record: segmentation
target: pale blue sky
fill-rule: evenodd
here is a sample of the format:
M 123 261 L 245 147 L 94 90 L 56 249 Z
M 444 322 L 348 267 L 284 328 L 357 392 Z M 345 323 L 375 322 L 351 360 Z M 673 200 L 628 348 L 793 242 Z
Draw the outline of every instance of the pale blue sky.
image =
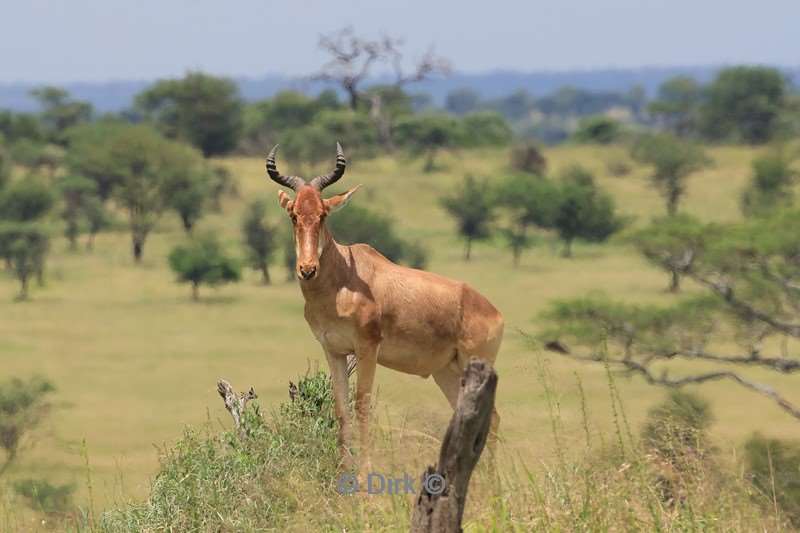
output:
M 348 25 L 371 37 L 384 32 L 405 37 L 412 52 L 419 55 L 431 44 L 459 70 L 469 72 L 503 69 L 530 71 L 548 69 L 725 64 L 742 62 L 800 66 L 800 0 L 526 0 L 406 0 L 402 1 L 316 0 L 271 1 L 237 0 L 1 0 L 0 19 L 0 82 L 19 81 L 56 82 L 155 78 L 180 74 L 191 68 L 224 75 L 258 77 L 268 73 L 303 75 L 315 70 L 325 58 L 316 48 L 319 34 Z

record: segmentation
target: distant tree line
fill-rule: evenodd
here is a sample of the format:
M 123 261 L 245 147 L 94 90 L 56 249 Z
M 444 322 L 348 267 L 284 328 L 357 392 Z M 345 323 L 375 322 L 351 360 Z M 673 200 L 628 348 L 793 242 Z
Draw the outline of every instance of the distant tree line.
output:
M 548 143 L 561 142 L 574 137 L 579 142 L 613 142 L 622 134 L 624 124 L 633 129 L 662 129 L 682 138 L 693 138 L 716 142 L 764 143 L 781 136 L 796 134 L 800 129 L 800 96 L 778 69 L 760 66 L 737 66 L 722 69 L 711 83 L 703 86 L 691 77 L 679 76 L 669 79 L 661 85 L 655 98 L 650 102 L 641 86 L 623 93 L 590 91 L 569 87 L 565 87 L 546 97 L 535 98 L 525 91 L 518 91 L 506 97 L 483 101 L 474 89 L 464 88 L 453 91 L 447 96 L 445 107 L 448 112 L 458 115 L 484 110 L 496 111 L 508 120 L 517 135 L 533 137 Z

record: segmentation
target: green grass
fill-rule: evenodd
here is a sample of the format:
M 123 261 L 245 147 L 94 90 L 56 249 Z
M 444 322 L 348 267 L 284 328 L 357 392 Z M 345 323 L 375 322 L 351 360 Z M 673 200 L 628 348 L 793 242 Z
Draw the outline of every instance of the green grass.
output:
M 202 288 L 200 304 L 191 302 L 188 287 L 176 284 L 165 260 L 171 247 L 184 239 L 177 218 L 167 213 L 147 243 L 143 265 L 133 266 L 127 232 L 100 234 L 93 253 L 69 253 L 63 237 L 53 241 L 46 288 L 33 287 L 31 302 L 12 303 L 17 287 L 14 279 L 0 279 L 0 355 L 5 376 L 45 373 L 56 385 L 61 406 L 10 477 L 45 476 L 60 482 L 79 481 L 78 501 L 87 502 L 86 473 L 80 443 L 85 438 L 94 488 L 94 504 L 98 511 L 147 494 L 158 465 L 157 446 L 174 443 L 188 426 L 230 424 L 216 392 L 215 381 L 222 376 L 242 390 L 253 385 L 266 409 L 286 399 L 288 380 L 304 373 L 310 362 L 324 359 L 302 316 L 303 299 L 296 284 L 283 282 L 284 270 L 275 266 L 275 286 L 261 287 L 258 273 L 248 272 L 242 283 L 217 290 Z M 629 248 L 619 244 L 576 246 L 574 260 L 561 259 L 546 243 L 523 255 L 521 268 L 512 269 L 510 252 L 499 246 L 478 243 L 471 263 L 461 261 L 462 246 L 451 222 L 438 205 L 438 197 L 457 184 L 466 172 L 501 179 L 509 156 L 505 150 L 485 150 L 442 157 L 443 170 L 423 175 L 419 163 L 386 158 L 353 162 L 338 189 L 363 183 L 353 202 L 390 213 L 405 236 L 422 241 L 430 250 L 430 270 L 467 281 L 491 299 L 506 317 L 507 334 L 497 362 L 499 381 L 497 404 L 502 417 L 503 453 L 532 462 L 554 460 L 547 403 L 536 371 L 536 358 L 516 330 L 535 330 L 535 316 L 551 299 L 577 296 L 594 289 L 628 301 L 669 302 L 673 297 L 664 293 L 667 277 L 648 265 Z M 450 409 L 434 382 L 380 368 L 377 375 L 379 425 L 395 442 L 395 465 L 433 461 Z M 718 420 L 711 431 L 722 447 L 730 450 L 754 430 L 776 437 L 798 436 L 798 424 L 769 402 L 729 383 L 705 385 L 700 391 L 711 400 Z M 749 175 L 754 149 L 723 146 L 709 151 L 716 165 L 691 177 L 685 210 L 705 220 L 737 220 L 739 194 Z M 614 431 L 605 372 L 601 366 L 583 366 L 552 356 L 551 375 L 565 430 L 560 437 L 568 450 L 582 447 L 581 399 L 575 388 L 575 373 L 579 374 L 595 430 Z M 595 171 L 624 214 L 636 216 L 639 224 L 663 212 L 663 201 L 644 179 L 647 170 L 637 166 L 628 177 L 609 177 L 606 162 L 622 153 L 621 147 L 563 147 L 545 151 L 552 172 L 578 161 Z M 218 230 L 236 252 L 244 200 L 260 194 L 274 201 L 273 217 L 280 218 L 275 185 L 264 177 L 263 160 L 235 158 L 224 160 L 238 180 L 243 199 L 226 201 L 224 212 L 203 219 L 198 230 Z M 638 428 L 649 406 L 662 398 L 663 392 L 635 379 L 617 381 L 631 425 Z M 768 381 L 799 402 L 800 391 L 791 377 L 769 376 Z

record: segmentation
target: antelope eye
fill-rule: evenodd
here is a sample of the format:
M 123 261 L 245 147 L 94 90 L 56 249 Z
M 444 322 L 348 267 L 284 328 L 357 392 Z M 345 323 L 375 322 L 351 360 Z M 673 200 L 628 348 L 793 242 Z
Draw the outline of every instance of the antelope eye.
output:
M 296 224 L 297 220 L 297 216 L 293 213 L 291 213 L 290 216 L 290 218 L 293 224 Z

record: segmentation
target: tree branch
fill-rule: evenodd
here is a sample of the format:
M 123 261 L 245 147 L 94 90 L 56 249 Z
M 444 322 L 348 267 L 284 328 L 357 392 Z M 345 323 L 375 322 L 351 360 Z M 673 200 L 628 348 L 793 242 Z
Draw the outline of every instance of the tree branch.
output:
M 713 291 L 720 296 L 736 311 L 746 317 L 758 320 L 772 327 L 781 332 L 796 338 L 800 338 L 800 325 L 782 322 L 763 312 L 736 297 L 733 289 L 729 284 L 713 281 L 699 275 L 690 273 L 690 276 Z
M 650 369 L 648 364 L 660 358 L 656 357 L 649 357 L 645 364 L 626 358 L 612 358 L 598 354 L 593 354 L 586 356 L 575 354 L 567 349 L 559 341 L 552 341 L 545 344 L 545 348 L 582 362 L 605 362 L 622 367 L 629 373 L 635 373 L 640 375 L 649 383 L 674 388 L 678 388 L 692 384 L 700 384 L 710 381 L 729 379 L 750 390 L 769 398 L 785 411 L 796 419 L 800 420 L 800 409 L 785 398 L 770 386 L 749 380 L 732 371 L 718 371 L 675 378 L 670 378 L 666 370 L 657 376 Z M 711 354 L 700 353 L 688 356 L 720 362 L 770 366 L 778 369 L 784 366 L 791 367 L 791 370 L 779 370 L 783 372 L 793 372 L 800 368 L 796 361 L 781 358 L 733 357 L 716 356 Z M 673 355 L 688 355 L 677 353 Z M 769 365 L 771 361 L 776 363 Z

